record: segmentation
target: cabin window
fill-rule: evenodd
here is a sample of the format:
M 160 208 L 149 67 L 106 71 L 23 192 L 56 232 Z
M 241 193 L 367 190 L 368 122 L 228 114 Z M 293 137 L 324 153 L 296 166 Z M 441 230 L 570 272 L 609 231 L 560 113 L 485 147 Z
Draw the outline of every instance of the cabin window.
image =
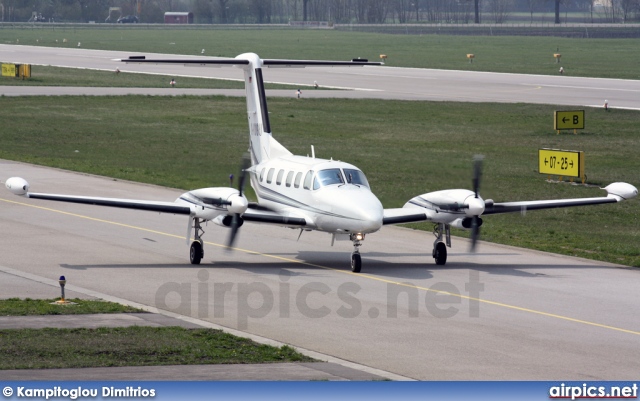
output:
M 299 188 L 302 176 L 302 172 L 298 172 L 296 175 L 294 183 L 294 187 L 297 188 Z
M 268 173 L 267 178 L 267 182 L 269 185 L 272 181 L 275 170 L 274 168 L 271 168 Z
M 284 170 L 280 169 L 277 176 L 276 183 L 277 185 L 281 185 L 283 176 L 284 176 Z
M 346 178 L 347 183 L 366 186 L 368 188 L 370 188 L 369 184 L 363 172 L 359 170 L 355 169 L 344 169 L 344 173 Z
M 304 181 L 303 188 L 309 190 L 311 189 L 312 180 L 313 176 L 313 170 L 309 170 L 306 175 Z
M 267 168 L 263 168 L 261 171 L 260 176 L 260 182 L 263 182 L 266 169 Z
M 341 170 L 336 168 L 337 169 L 327 169 L 319 171 L 316 176 L 313 185 L 313 190 L 318 189 L 325 186 L 345 183 L 342 175 Z
M 286 183 L 286 187 L 291 187 L 291 182 L 292 184 L 294 172 L 292 171 L 291 171 L 287 174 Z

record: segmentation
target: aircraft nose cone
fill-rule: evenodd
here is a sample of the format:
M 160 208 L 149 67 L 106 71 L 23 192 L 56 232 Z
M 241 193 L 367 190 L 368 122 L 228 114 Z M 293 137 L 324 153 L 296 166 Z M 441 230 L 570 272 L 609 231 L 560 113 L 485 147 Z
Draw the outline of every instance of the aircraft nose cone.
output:
M 477 216 L 482 215 L 483 212 L 484 214 L 485 208 L 485 203 L 483 199 L 480 198 L 470 197 L 467 202 L 468 208 L 466 214 L 469 216 Z
M 373 205 L 370 209 L 361 211 L 360 215 L 361 227 L 362 225 L 361 231 L 366 232 L 371 232 L 376 231 L 380 229 L 382 225 L 383 215 L 383 210 L 380 204 L 379 208 Z
M 377 231 L 381 228 L 383 217 L 383 208 L 379 200 L 370 192 L 364 192 L 357 195 L 349 197 L 350 201 L 350 205 L 348 215 L 351 215 L 354 219 L 354 231 L 365 233 Z
M 369 233 L 374 232 L 380 229 L 382 225 L 383 215 L 383 209 L 382 205 L 375 195 L 365 188 L 361 188 L 354 186 L 342 186 L 333 188 L 329 187 L 322 189 L 318 194 L 318 200 L 332 206 L 327 211 L 328 213 L 319 216 L 316 222 L 320 229 L 328 231 L 338 231 L 352 233 Z

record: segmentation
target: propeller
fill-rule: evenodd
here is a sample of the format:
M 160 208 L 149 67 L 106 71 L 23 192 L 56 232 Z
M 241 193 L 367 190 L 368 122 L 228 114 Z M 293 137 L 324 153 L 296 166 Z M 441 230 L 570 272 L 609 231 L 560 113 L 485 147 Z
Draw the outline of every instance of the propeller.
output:
M 240 210 L 233 210 L 234 208 L 232 202 L 228 202 L 230 206 L 229 210 L 232 211 L 230 227 L 231 231 L 227 243 L 227 250 L 231 250 L 236 239 L 239 227 L 244 223 L 240 215 L 246 211 L 247 205 L 246 204 L 240 205 Z M 248 170 L 251 164 L 251 162 L 248 152 L 243 155 L 238 184 L 238 197 L 243 198 L 244 187 Z
M 482 164 L 484 157 L 480 155 L 475 155 L 473 162 L 473 174 L 472 181 L 473 185 L 474 199 L 479 199 L 479 192 L 482 173 Z M 474 213 L 472 217 L 471 226 L 471 252 L 474 252 L 480 233 L 480 226 L 482 221 L 479 216 L 479 214 Z M 476 207 L 480 206 L 484 211 L 484 202 L 477 201 Z M 470 205 L 469 209 L 472 211 L 473 207 Z

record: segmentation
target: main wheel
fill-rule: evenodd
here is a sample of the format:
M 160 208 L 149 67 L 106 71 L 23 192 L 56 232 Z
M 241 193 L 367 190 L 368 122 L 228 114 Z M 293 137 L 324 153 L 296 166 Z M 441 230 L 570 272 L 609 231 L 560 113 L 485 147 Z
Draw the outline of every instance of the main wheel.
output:
M 444 265 L 446 264 L 447 256 L 447 252 L 446 245 L 442 242 L 438 242 L 436 245 L 433 256 L 437 265 Z
M 191 245 L 190 250 L 190 260 L 191 264 L 200 264 L 202 258 L 204 253 L 203 252 L 202 244 L 198 241 L 194 241 Z
M 351 258 L 351 268 L 352 272 L 357 273 L 361 271 L 362 262 L 361 261 L 361 257 L 359 253 L 352 253 Z

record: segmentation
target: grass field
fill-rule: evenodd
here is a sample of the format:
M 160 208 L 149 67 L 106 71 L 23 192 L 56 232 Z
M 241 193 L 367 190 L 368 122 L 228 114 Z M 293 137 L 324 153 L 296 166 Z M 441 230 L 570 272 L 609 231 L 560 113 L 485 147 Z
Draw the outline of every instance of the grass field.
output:
M 357 57 L 379 60 L 380 53 L 388 55 L 387 64 L 393 66 L 554 75 L 559 72 L 552 54 L 560 52 L 565 75 L 613 78 L 640 79 L 638 39 L 580 39 L 549 37 L 488 37 L 433 35 L 394 35 L 330 30 L 254 29 L 162 29 L 162 25 L 147 27 L 115 27 L 107 29 L 102 25 L 80 29 L 55 27 L 44 24 L 0 29 L 0 44 L 11 44 L 68 47 L 77 47 L 78 42 L 85 48 L 122 51 L 124 57 L 133 52 L 199 55 L 204 48 L 206 55 L 232 57 L 248 51 L 254 52 L 265 58 L 329 59 L 346 60 Z M 465 56 L 469 53 L 475 54 L 474 62 L 470 64 Z
M 88 367 L 174 365 L 248 363 L 300 362 L 316 361 L 297 352 L 291 346 L 273 347 L 211 329 L 185 329 L 178 327 L 134 327 L 123 328 L 71 329 L 0 329 L 0 370 L 13 369 L 76 368 Z M 105 301 L 93 300 L 68 299 L 77 304 L 67 306 L 51 305 L 55 300 L 11 298 L 0 300 L 0 316 L 66 315 L 71 314 L 145 312 L 136 308 Z
M 365 171 L 374 191 L 385 207 L 400 207 L 413 196 L 434 190 L 471 187 L 471 159 L 477 152 L 486 156 L 482 197 L 503 201 L 601 196 L 605 193 L 595 187 L 623 180 L 639 187 L 640 158 L 636 155 L 640 145 L 637 128 L 640 124 L 640 113 L 634 111 L 586 109 L 587 130 L 576 135 L 567 132 L 557 136 L 552 127 L 553 106 L 547 105 L 323 99 L 271 99 L 269 106 L 274 136 L 295 154 L 308 154 L 310 144 L 315 145 L 316 156 L 350 161 Z M 18 160 L 136 181 L 186 189 L 228 185 L 229 173 L 237 174 L 241 156 L 248 146 L 244 99 L 220 97 L 58 97 L 0 98 L 0 119 L 4 122 L 0 134 L 0 158 Z M 485 240 L 640 267 L 640 220 L 637 199 L 619 204 L 543 211 L 486 217 L 482 235 Z M 588 186 L 547 183 L 546 177 L 537 173 L 537 152 L 539 148 L 585 150 Z M 415 244 L 428 255 L 431 245 Z M 431 224 L 421 224 L 421 228 L 430 230 Z
M 0 370 L 13 369 L 40 369 L 127 366 L 187 365 L 246 363 L 300 362 L 311 362 L 315 360 L 296 352 L 293 348 L 286 346 L 280 348 L 256 343 L 250 340 L 230 335 L 219 330 L 207 329 L 186 329 L 178 327 L 146 327 L 135 326 L 123 328 L 72 329 L 22 329 L 0 330 L 0 339 L 3 345 L 0 349 Z
M 0 299 L 0 316 L 17 316 L 40 315 L 86 314 L 103 313 L 143 313 L 143 310 L 111 302 L 96 300 L 67 299 L 67 301 L 75 303 L 72 305 L 56 305 L 52 304 L 60 299 L 26 299 L 10 298 L 10 299 Z

